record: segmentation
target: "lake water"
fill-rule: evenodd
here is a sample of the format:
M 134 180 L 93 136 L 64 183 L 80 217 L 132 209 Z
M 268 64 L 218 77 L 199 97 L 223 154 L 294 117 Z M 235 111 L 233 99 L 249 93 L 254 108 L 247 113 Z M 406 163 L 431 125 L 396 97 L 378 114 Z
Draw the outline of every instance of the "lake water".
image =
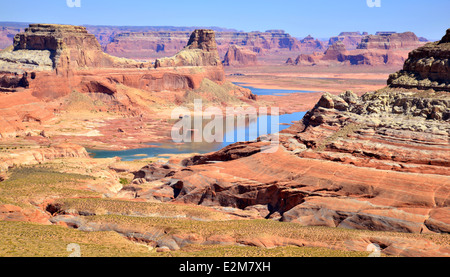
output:
M 236 142 L 247 141 L 253 140 L 263 135 L 269 134 L 286 129 L 294 122 L 302 119 L 307 112 L 299 112 L 291 114 L 285 114 L 278 116 L 260 116 L 253 120 L 247 120 L 246 127 L 237 128 L 233 128 L 231 132 L 225 132 L 224 137 L 224 142 L 215 142 L 211 143 L 203 142 L 194 142 L 176 143 L 172 142 L 162 143 L 148 143 L 151 147 L 118 151 L 111 151 L 87 149 L 91 156 L 97 158 L 105 158 L 120 157 L 124 161 L 131 161 L 145 158 L 160 157 L 165 157 L 170 154 L 185 154 L 196 153 L 203 154 L 217 151 L 227 146 Z M 255 95 L 273 95 L 291 93 L 298 93 L 303 91 L 263 89 L 248 87 Z

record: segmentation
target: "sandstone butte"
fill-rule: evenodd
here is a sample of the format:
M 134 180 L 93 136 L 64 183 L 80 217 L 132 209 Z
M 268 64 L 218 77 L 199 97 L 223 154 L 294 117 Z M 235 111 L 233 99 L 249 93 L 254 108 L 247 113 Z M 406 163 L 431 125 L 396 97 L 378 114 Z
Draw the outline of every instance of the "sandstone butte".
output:
M 323 53 L 314 50 L 312 54 L 302 53 L 294 60 L 289 58 L 286 64 L 305 65 L 366 65 L 370 66 L 389 65 L 402 65 L 407 58 L 408 54 L 411 50 L 423 45 L 425 43 L 412 32 L 399 33 L 379 32 L 374 35 L 361 34 L 360 33 L 342 33 L 338 36 L 330 39 L 328 49 Z
M 26 125 L 30 122 L 45 123 L 55 119 L 55 114 L 63 108 L 63 100 L 75 91 L 107 104 L 108 111 L 117 111 L 136 117 L 149 110 L 148 105 L 153 99 L 133 98 L 127 90 L 137 89 L 150 95 L 155 93 L 171 102 L 182 101 L 186 92 L 199 89 L 203 81 L 208 80 L 220 86 L 226 83 L 222 64 L 218 55 L 214 32 L 210 30 L 197 30 L 193 32 L 187 46 L 174 57 L 159 59 L 154 63 L 144 62 L 114 57 L 104 53 L 95 36 L 87 32 L 85 27 L 65 25 L 39 24 L 31 24 L 25 31 L 16 35 L 14 39 L 14 45 L 0 52 L 0 91 L 4 92 L 0 96 L 0 138 L 10 138 L 27 135 Z M 250 91 L 227 83 L 227 93 L 242 99 L 254 98 Z
M 177 203 L 186 203 L 207 206 L 222 206 L 244 210 L 257 210 L 263 217 L 288 222 L 296 222 L 304 225 L 412 233 L 450 233 L 450 185 L 449 166 L 450 104 L 449 91 L 436 92 L 420 90 L 408 84 L 408 89 L 397 88 L 402 84 L 390 81 L 395 86 L 364 94 L 360 97 L 348 91 L 338 96 L 325 93 L 315 107 L 307 113 L 305 117 L 280 133 L 280 145 L 273 148 L 273 153 L 264 152 L 269 145 L 267 139 L 233 144 L 219 151 L 182 160 L 176 159 L 165 165 L 149 165 L 136 172 L 133 184 L 138 192 L 133 197 Z M 409 66 L 413 63 L 421 63 L 425 60 L 443 58 L 450 44 L 448 30 L 447 35 L 438 43 L 429 44 L 412 52 L 404 70 L 396 75 L 411 75 L 432 78 L 440 78 L 438 88 L 447 88 L 450 78 L 442 73 L 442 67 L 430 65 L 426 68 Z M 445 66 L 448 75 L 448 60 Z
M 314 51 L 323 51 L 324 47 L 322 42 L 309 36 L 301 40 L 295 38 L 281 30 L 268 30 L 264 32 L 236 32 L 224 31 L 216 32 L 216 38 L 219 55 L 224 57 L 230 46 L 234 45 L 254 53 L 259 56 L 270 54 L 276 55 L 280 51 L 300 51 L 303 53 L 310 53 Z M 189 39 L 189 32 L 179 31 L 156 31 L 152 32 L 127 32 L 116 35 L 111 41 L 105 45 L 105 51 L 110 54 L 115 56 L 129 58 L 143 58 L 156 57 L 166 54 L 172 54 L 180 51 L 185 44 Z

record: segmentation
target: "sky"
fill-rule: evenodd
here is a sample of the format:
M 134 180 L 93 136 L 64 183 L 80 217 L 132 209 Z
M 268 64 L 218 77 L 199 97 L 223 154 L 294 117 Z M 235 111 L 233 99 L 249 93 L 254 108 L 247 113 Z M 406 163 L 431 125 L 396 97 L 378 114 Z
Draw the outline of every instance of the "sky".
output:
M 86 25 L 147 26 L 186 26 L 209 27 L 214 26 L 246 31 L 263 31 L 273 29 L 281 29 L 296 37 L 304 37 L 310 34 L 317 38 L 326 38 L 337 35 L 343 31 L 365 31 L 373 34 L 377 31 L 415 32 L 419 36 L 431 39 L 440 39 L 450 27 L 450 0 L 229 0 L 223 1 L 209 0 L 46 0 L 0 0 L 0 21 Z M 369 8 L 367 2 L 380 1 L 380 7 Z M 80 2 L 81 7 L 68 7 L 67 2 Z

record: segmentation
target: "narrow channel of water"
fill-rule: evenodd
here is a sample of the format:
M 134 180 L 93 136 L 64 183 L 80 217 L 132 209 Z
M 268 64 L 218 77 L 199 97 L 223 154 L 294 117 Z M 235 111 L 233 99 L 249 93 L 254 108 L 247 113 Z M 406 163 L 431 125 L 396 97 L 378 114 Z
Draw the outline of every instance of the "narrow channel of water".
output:
M 203 142 L 176 143 L 172 142 L 162 143 L 149 143 L 151 147 L 118 151 L 112 151 L 87 149 L 91 156 L 97 158 L 106 158 L 119 157 L 124 161 L 129 161 L 160 156 L 165 157 L 164 155 L 175 154 L 182 154 L 197 153 L 202 154 L 217 151 L 227 146 L 236 142 L 253 140 L 260 136 L 283 130 L 289 127 L 293 122 L 301 120 L 307 112 L 298 112 L 291 114 L 285 114 L 278 116 L 260 116 L 255 120 L 247 120 L 246 126 L 242 128 L 234 128 L 231 134 L 225 133 L 224 138 L 224 142 L 215 142 L 211 143 Z M 248 87 L 255 95 L 273 95 L 291 93 L 297 93 L 302 91 L 259 89 Z M 262 124 L 268 124 L 262 128 Z M 274 125 L 274 122 L 279 124 Z

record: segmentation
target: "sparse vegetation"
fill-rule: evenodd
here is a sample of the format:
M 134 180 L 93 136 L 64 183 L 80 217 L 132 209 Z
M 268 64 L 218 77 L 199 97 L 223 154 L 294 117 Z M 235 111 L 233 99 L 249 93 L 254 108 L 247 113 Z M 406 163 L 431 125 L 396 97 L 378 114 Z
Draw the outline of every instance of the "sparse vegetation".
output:
M 38 166 L 23 166 L 12 169 L 9 173 L 8 179 L 1 183 L 0 184 L 0 202 L 3 203 L 14 204 L 20 206 L 28 207 L 31 198 L 64 197 L 89 196 L 97 195 L 95 193 L 81 189 L 79 184 L 89 180 L 93 180 L 93 177 L 85 175 L 59 172 L 45 166 L 40 165 Z

